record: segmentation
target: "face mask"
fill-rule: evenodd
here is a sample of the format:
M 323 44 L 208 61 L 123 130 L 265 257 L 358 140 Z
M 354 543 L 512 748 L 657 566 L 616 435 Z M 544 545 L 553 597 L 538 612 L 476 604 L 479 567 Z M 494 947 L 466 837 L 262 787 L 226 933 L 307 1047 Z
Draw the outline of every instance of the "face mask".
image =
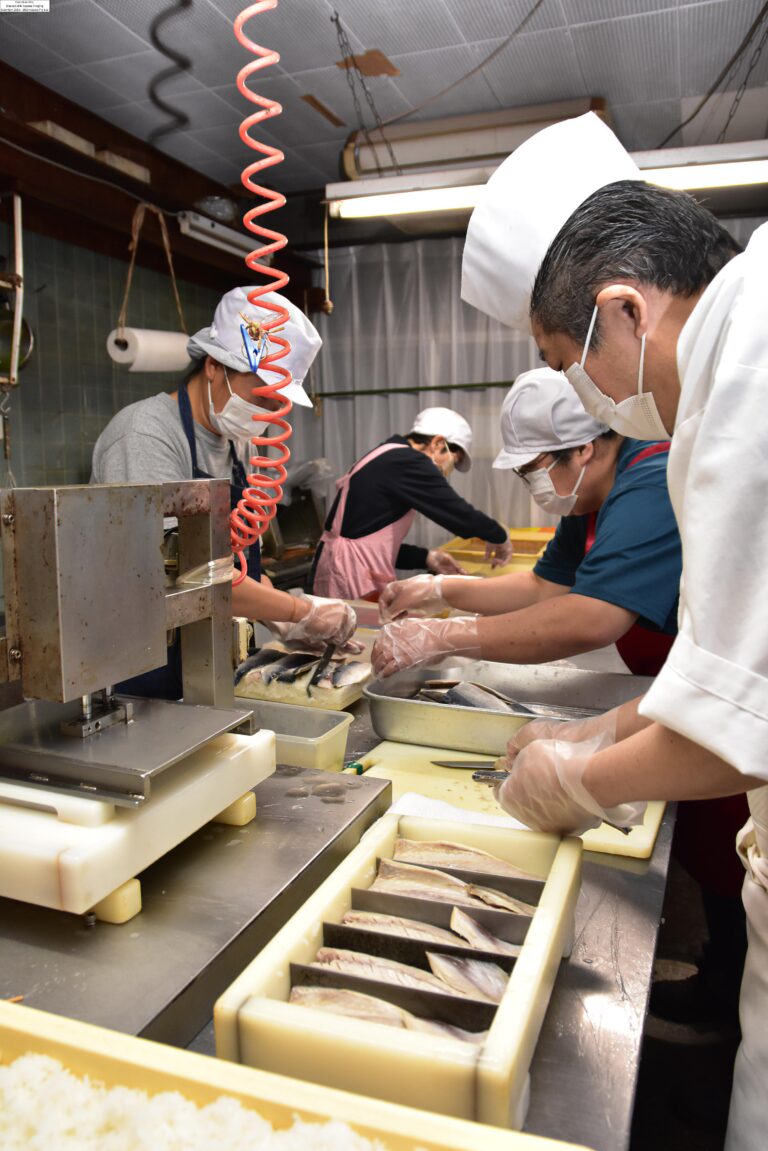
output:
M 221 412 L 214 412 L 211 394 L 211 380 L 208 381 L 209 417 L 211 425 L 221 435 L 242 445 L 244 440 L 249 443 L 251 437 L 264 435 L 269 427 L 271 420 L 264 423 L 257 422 L 253 419 L 254 415 L 270 415 L 267 410 L 245 400 L 233 392 L 225 368 L 224 369 L 225 380 L 230 394 Z
M 547 468 L 538 469 L 522 477 L 529 489 L 532 497 L 540 507 L 551 514 L 565 516 L 569 515 L 577 502 L 579 488 L 586 470 L 586 464 L 582 467 L 574 488 L 572 494 L 564 496 L 557 493 L 549 473 L 557 465 L 557 460 Z
M 637 394 L 616 403 L 601 391 L 587 373 L 584 367 L 598 310 L 595 305 L 580 363 L 572 365 L 564 372 L 587 412 L 622 435 L 641 440 L 668 440 L 670 436 L 663 424 L 653 395 L 649 392 L 643 394 L 643 376 L 645 345 L 645 333 L 641 339 L 641 345 Z

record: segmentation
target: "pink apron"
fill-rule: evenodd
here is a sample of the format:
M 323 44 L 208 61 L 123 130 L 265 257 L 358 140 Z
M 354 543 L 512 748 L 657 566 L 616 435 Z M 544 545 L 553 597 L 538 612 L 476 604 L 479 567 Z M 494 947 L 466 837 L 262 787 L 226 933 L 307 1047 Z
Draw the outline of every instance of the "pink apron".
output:
M 358 599 L 380 592 L 387 583 L 395 579 L 395 561 L 401 544 L 409 531 L 415 512 L 411 510 L 394 522 L 375 532 L 356 539 L 347 538 L 340 535 L 351 478 L 363 467 L 386 452 L 403 448 L 398 444 L 384 444 L 365 456 L 348 472 L 336 482 L 340 495 L 331 528 L 323 533 L 321 540 L 323 547 L 316 569 L 313 588 L 314 594 L 331 598 Z

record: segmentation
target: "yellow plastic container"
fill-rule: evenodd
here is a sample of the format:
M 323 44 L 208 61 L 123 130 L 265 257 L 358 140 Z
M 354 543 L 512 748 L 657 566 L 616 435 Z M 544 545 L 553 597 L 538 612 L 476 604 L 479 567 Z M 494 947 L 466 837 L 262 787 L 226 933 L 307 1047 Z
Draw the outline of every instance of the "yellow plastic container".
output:
M 514 547 L 515 558 L 521 560 L 523 556 L 539 557 L 554 534 L 555 529 L 551 527 L 509 528 L 509 537 Z M 486 543 L 478 538 L 464 538 L 456 537 L 441 547 L 459 561 L 482 562 L 485 554 Z
M 163 1091 L 177 1091 L 201 1107 L 224 1095 L 237 1099 L 244 1106 L 254 1109 L 276 1129 L 289 1127 L 297 1116 L 308 1122 L 322 1122 L 334 1118 L 349 1123 L 359 1135 L 380 1140 L 387 1151 L 529 1151 L 576 1151 L 573 1145 L 489 1128 L 320 1087 L 245 1067 L 237 1067 L 212 1058 L 59 1017 L 27 1007 L 0 1001 L 0 1063 L 6 1064 L 27 1053 L 44 1054 L 60 1061 L 71 1073 L 97 1081 L 109 1087 L 122 1086 L 143 1090 L 153 1095 Z
M 530 832 L 390 815 L 382 818 L 364 835 L 359 844 L 221 996 L 214 1009 L 217 1054 L 223 1058 L 337 1088 L 342 1087 L 390 1101 L 503 1127 L 521 1128 L 527 1111 L 529 1067 L 560 960 L 570 950 L 581 865 L 581 841 Z M 338 923 L 352 904 L 351 888 L 368 888 L 375 877 L 378 858 L 392 856 L 396 837 L 424 840 L 450 840 L 488 851 L 547 881 L 484 1044 L 477 1046 L 315 1010 L 288 1001 L 291 987 L 290 963 L 310 964 L 323 943 L 323 922 Z

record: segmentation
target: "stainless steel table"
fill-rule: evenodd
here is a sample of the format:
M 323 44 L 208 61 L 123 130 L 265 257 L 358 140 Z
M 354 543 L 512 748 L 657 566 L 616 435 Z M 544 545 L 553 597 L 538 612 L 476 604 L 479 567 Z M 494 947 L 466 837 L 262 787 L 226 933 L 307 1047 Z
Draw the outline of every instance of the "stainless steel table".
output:
M 291 796 L 297 784 L 326 785 L 337 777 L 319 771 L 280 768 L 257 787 L 257 820 L 242 829 L 209 824 L 141 874 L 143 911 L 122 926 L 88 922 L 85 918 L 0 898 L 0 998 L 22 995 L 25 1005 L 180 1046 L 188 1044 L 210 1019 L 214 1000 L 357 843 L 361 835 L 390 805 L 391 786 L 388 781 L 341 776 L 342 796 Z

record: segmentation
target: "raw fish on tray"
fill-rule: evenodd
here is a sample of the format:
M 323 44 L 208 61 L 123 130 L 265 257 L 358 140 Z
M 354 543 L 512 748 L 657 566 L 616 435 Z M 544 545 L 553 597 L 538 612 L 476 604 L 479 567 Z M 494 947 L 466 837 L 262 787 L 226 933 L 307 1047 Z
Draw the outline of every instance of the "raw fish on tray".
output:
M 500 1003 L 508 983 L 508 976 L 497 964 L 484 961 L 427 952 L 427 958 L 433 973 L 455 990 L 476 999 L 481 999 L 496 1004 Z
M 458 1040 L 474 1044 L 484 1043 L 487 1032 L 472 1032 L 447 1024 L 419 1017 L 397 1006 L 375 997 L 349 990 L 307 986 L 299 986 L 292 989 L 289 1002 L 367 1021 Z
M 481 950 L 511 956 L 518 956 L 521 949 L 520 945 L 512 944 L 494 935 L 459 907 L 453 907 L 450 922 L 451 929 L 464 941 L 471 947 Z
M 350 910 L 344 914 L 341 920 L 342 925 L 400 937 L 428 942 L 456 945 L 461 943 L 452 931 L 413 919 L 362 910 Z
M 472 872 L 497 875 L 510 878 L 531 878 L 531 874 L 487 852 L 450 841 L 422 841 L 397 838 L 393 858 L 397 861 L 426 866 L 441 867 L 449 867 Z
M 308 695 L 314 699 L 329 698 L 327 693 L 365 683 L 372 677 L 371 665 L 356 659 L 347 659 L 345 655 L 336 654 L 316 684 L 309 684 L 321 660 L 317 652 L 286 651 L 270 646 L 261 649 L 242 662 L 235 672 L 234 681 L 240 695 L 268 698 L 285 702 L 305 703 Z
M 310 966 L 314 968 L 329 968 L 335 971 L 367 979 L 390 983 L 423 991 L 438 992 L 464 998 L 470 997 L 467 992 L 455 989 L 433 974 L 424 970 L 392 960 L 344 949 L 324 947 L 318 951 L 315 959 Z
M 457 904 L 462 906 L 485 907 L 489 906 L 532 917 L 535 907 L 521 900 L 514 899 L 496 890 L 466 883 L 454 876 L 424 867 L 382 859 L 375 879 L 370 890 L 389 892 L 408 897 L 430 899 Z

